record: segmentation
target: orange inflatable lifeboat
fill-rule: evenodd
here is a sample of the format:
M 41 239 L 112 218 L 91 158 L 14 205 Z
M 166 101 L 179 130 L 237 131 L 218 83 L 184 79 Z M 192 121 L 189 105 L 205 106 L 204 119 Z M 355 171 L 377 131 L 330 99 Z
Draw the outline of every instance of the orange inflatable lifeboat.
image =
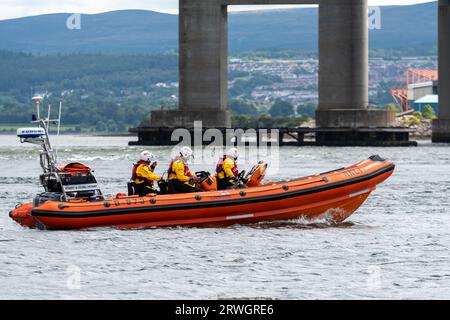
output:
M 222 191 L 217 191 L 214 178 L 208 175 L 201 184 L 208 191 L 185 194 L 149 195 L 144 197 L 120 195 L 113 197 L 103 197 L 90 171 L 74 164 L 70 166 L 71 170 L 62 169 L 59 175 L 63 177 L 61 187 L 65 193 L 58 196 L 56 192 L 50 190 L 58 184 L 48 185 L 47 192 L 37 197 L 34 202 L 21 205 L 10 212 L 10 217 L 22 225 L 33 228 L 57 230 L 64 229 L 83 229 L 110 226 L 120 228 L 137 228 L 183 226 L 225 226 L 236 223 L 253 223 L 263 221 L 285 220 L 303 217 L 309 219 L 324 218 L 339 222 L 343 221 L 359 208 L 378 184 L 390 177 L 396 167 L 391 161 L 382 159 L 378 156 L 373 156 L 368 159 L 347 167 L 323 173 L 287 181 L 262 183 L 268 165 L 261 163 L 254 167 L 245 178 L 248 188 Z

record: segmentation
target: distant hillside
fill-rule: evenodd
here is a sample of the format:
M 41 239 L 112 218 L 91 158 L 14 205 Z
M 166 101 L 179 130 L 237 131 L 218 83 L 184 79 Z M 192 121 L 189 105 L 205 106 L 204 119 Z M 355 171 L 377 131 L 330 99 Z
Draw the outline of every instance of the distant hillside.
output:
M 157 53 L 178 49 L 178 17 L 174 15 L 138 10 L 126 10 L 92 15 L 82 15 L 81 30 L 68 30 L 65 23 L 70 14 L 55 14 L 0 21 L 0 49 L 38 53 Z M 234 13 L 229 14 L 229 37 L 231 53 L 256 50 L 317 50 L 318 25 L 318 10 L 314 8 Z M 382 30 L 370 31 L 370 47 L 375 48 L 400 48 L 425 45 L 435 46 L 437 37 L 437 3 L 431 3 L 408 6 L 394 6 L 382 7 Z
M 174 105 L 176 101 L 170 97 L 178 92 L 174 84 L 178 78 L 178 56 L 174 54 L 134 55 L 63 54 L 55 55 L 36 55 L 0 51 L 0 123 L 6 124 L 28 123 L 30 115 L 30 98 L 35 92 L 46 96 L 46 104 L 58 105 L 61 100 L 65 103 L 63 120 L 65 125 L 82 125 L 89 128 L 97 127 L 101 131 L 126 131 L 126 128 L 138 125 L 144 116 L 151 110 L 160 107 L 160 102 L 169 107 Z M 157 83 L 167 83 L 163 87 Z
M 10 20 L 0 21 L 0 49 L 38 53 L 156 53 L 175 49 L 177 42 L 177 34 L 178 16 L 146 11 L 128 10 L 130 11 L 118 11 L 92 15 L 81 15 L 81 30 L 68 30 L 65 23 L 70 14 L 57 14 L 43 15 Z

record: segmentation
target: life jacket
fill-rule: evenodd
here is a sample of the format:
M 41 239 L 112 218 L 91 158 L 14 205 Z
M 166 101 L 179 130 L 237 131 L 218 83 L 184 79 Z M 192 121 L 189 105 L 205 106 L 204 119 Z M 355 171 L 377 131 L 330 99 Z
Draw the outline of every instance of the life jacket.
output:
M 216 174 L 219 175 L 219 173 L 223 173 L 225 178 L 226 176 L 226 175 L 223 168 L 223 164 L 225 160 L 227 157 L 225 156 L 221 159 L 220 159 L 216 166 Z M 235 177 L 237 177 L 239 173 L 238 168 L 238 167 L 235 161 L 233 160 L 234 165 L 232 169 L 231 169 Z
M 220 158 L 216 166 L 216 174 L 218 174 L 223 171 L 223 163 L 225 159 L 225 158 L 224 156 L 221 160 Z
M 177 161 L 183 161 L 179 158 L 177 158 L 172 161 L 171 162 L 169 166 L 168 173 L 169 179 L 171 175 L 176 175 L 176 174 L 172 168 L 173 168 L 173 164 Z M 186 163 L 183 162 L 184 166 L 184 175 L 187 176 L 191 176 L 191 174 L 189 168 Z
M 140 160 L 137 164 L 133 164 L 131 180 L 134 181 L 136 181 L 138 179 L 144 180 L 144 178 L 138 177 L 137 174 L 137 170 L 140 165 L 146 165 L 147 163 L 147 162 Z

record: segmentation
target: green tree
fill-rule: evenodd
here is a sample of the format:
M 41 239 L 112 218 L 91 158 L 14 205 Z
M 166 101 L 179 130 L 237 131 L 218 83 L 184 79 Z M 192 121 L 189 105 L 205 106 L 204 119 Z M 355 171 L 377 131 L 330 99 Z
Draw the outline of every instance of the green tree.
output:
M 305 103 L 305 104 L 297 106 L 297 114 L 303 116 L 307 116 L 313 118 L 315 117 L 315 113 L 317 108 L 317 103 L 309 102 Z
M 105 132 L 107 130 L 106 123 L 105 125 L 104 121 L 99 121 L 98 123 L 97 121 L 96 128 L 96 132 Z
M 402 122 L 404 126 L 410 127 L 412 126 L 416 126 L 420 124 L 420 119 L 415 116 L 406 116 L 402 118 Z
M 249 97 L 254 89 L 259 86 L 271 85 L 278 82 L 282 82 L 282 79 L 278 76 L 271 75 L 260 73 L 255 72 L 251 76 L 244 78 L 237 78 L 229 90 L 230 97 Z
M 425 119 L 435 119 L 437 118 L 433 108 L 431 105 L 426 105 L 423 110 L 422 114 Z
M 278 98 L 274 102 L 270 108 L 269 112 L 272 117 L 277 117 L 290 116 L 294 115 L 294 108 L 292 104 L 286 101 L 282 100 Z
M 107 124 L 107 128 L 108 132 L 116 132 L 118 131 L 118 127 L 115 121 L 111 119 L 109 121 L 108 119 L 106 126 Z
M 257 127 L 262 128 L 271 128 L 273 125 L 273 119 L 270 115 L 266 114 L 261 114 L 259 118 L 257 123 L 258 123 Z
M 417 111 L 415 111 L 413 115 L 415 117 L 419 119 L 420 120 L 422 120 L 423 117 L 421 112 Z
M 256 107 L 252 102 L 242 99 L 232 99 L 229 106 L 232 112 L 236 114 L 245 115 L 257 116 L 259 113 Z

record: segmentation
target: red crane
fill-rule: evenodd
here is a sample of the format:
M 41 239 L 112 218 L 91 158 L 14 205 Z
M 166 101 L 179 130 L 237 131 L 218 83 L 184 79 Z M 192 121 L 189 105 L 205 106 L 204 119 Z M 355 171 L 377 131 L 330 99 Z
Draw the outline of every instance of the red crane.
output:
M 404 75 L 397 81 L 395 85 L 390 91 L 390 93 L 394 99 L 395 102 L 399 105 L 402 112 L 406 112 L 410 110 L 408 102 L 408 88 L 410 84 L 412 84 L 438 80 L 438 70 L 425 69 L 421 69 L 407 68 Z

